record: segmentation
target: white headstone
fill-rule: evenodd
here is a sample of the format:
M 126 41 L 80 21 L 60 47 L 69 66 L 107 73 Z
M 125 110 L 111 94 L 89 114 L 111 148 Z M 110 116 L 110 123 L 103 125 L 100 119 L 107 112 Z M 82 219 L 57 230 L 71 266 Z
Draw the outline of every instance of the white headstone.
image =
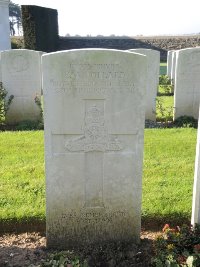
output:
M 172 65 L 172 60 L 173 50 L 171 50 L 167 52 L 167 76 L 169 76 L 171 80 L 171 75 Z
M 178 51 L 173 51 L 172 55 L 172 59 L 171 74 L 172 84 L 174 85 L 175 84 L 175 80 L 176 66 L 176 52 Z
M 142 174 L 144 117 L 144 98 L 146 82 L 146 57 L 134 53 L 114 50 L 98 49 L 84 49 L 59 52 L 42 56 L 44 107 L 45 139 L 46 183 L 46 201 L 47 243 L 49 247 L 65 247 L 109 240 L 131 240 L 138 242 L 140 237 Z
M 188 49 L 183 49 L 176 52 L 176 69 L 175 80 L 174 109 L 175 107 L 174 114 L 174 119 L 178 118 L 178 117 L 186 115 L 187 116 L 191 116 L 197 119 L 199 114 L 200 92 L 200 48 L 186 48 Z
M 128 51 L 139 53 L 147 56 L 147 83 L 146 102 L 145 115 L 145 119 L 148 119 L 154 121 L 156 120 L 156 99 L 158 88 L 159 82 L 160 62 L 160 52 L 155 50 L 149 49 L 132 49 Z
M 0 0 L 0 51 L 5 50 L 7 50 L 11 48 L 10 33 L 9 16 L 9 0 Z
M 3 85 L 7 92 L 8 92 L 8 96 L 14 95 L 14 99 L 10 106 L 8 113 L 7 112 L 6 120 L 8 124 L 14 124 L 24 120 L 30 120 L 35 121 L 40 119 L 40 110 L 38 106 L 35 102 L 35 97 L 41 98 L 41 58 L 42 52 L 21 49 L 19 50 L 13 50 L 5 51 L 1 52 L 2 72 L 2 79 Z
M 200 117 L 199 115 L 198 130 L 197 139 L 196 150 L 195 169 L 194 177 L 193 194 L 192 209 L 192 213 L 191 224 L 194 225 L 197 223 L 200 224 Z

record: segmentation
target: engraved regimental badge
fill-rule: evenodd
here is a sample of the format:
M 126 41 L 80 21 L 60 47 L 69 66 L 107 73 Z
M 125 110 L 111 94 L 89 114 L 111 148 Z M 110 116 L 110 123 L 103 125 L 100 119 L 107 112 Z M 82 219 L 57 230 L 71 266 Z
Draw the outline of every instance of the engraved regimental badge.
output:
M 86 111 L 84 123 L 84 135 L 78 138 L 67 141 L 65 145 L 66 149 L 72 152 L 85 151 L 83 152 L 96 151 L 103 151 L 101 152 L 110 151 L 115 151 L 122 150 L 123 148 L 121 141 L 119 141 L 117 137 L 113 135 L 109 135 L 106 128 L 105 123 L 104 115 L 102 110 L 100 109 L 95 105 L 93 105 Z

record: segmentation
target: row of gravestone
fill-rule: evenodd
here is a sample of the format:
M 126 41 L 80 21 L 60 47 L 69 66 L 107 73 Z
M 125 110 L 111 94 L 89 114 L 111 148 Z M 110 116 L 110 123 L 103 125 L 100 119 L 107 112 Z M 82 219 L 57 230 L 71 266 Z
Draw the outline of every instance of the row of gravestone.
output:
M 28 120 L 36 121 L 40 119 L 41 114 L 39 106 L 35 102 L 35 98 L 41 100 L 42 90 L 42 81 L 41 60 L 44 53 L 35 51 L 21 49 L 23 50 L 9 50 L 0 52 L 0 82 L 2 82 L 3 86 L 8 93 L 8 96 L 13 95 L 14 97 L 6 116 L 6 120 L 7 124 L 15 124 L 21 121 Z M 148 75 L 147 80 L 145 118 L 151 120 L 155 120 L 156 98 L 159 76 L 160 53 L 156 50 L 144 49 L 135 49 L 131 52 L 141 53 L 147 56 L 148 65 L 147 63 Z M 116 81 L 116 85 L 121 87 L 121 91 L 130 85 L 123 83 L 123 77 L 119 77 Z M 112 70 L 106 67 L 102 71 L 105 77 L 100 78 L 108 81 L 113 77 L 108 77 Z M 83 70 L 79 70 L 80 73 Z M 95 76 L 95 69 L 94 74 Z
M 141 218 L 142 173 L 145 110 L 148 75 L 148 57 L 138 53 L 101 49 L 89 49 L 85 50 L 73 50 L 42 55 L 42 72 L 44 104 L 46 193 L 47 246 L 65 248 L 83 244 L 98 243 L 108 241 L 130 241 L 139 242 L 140 238 Z M 7 75 L 16 79 L 16 86 L 25 82 L 27 86 L 37 73 L 41 73 L 39 59 L 34 67 L 30 66 L 36 57 L 30 60 L 25 57 L 23 53 L 34 53 L 30 51 L 23 51 L 16 55 L 14 50 L 13 55 L 9 60 L 11 69 L 2 64 L 2 79 Z M 198 212 L 198 188 L 195 189 L 193 209 L 195 216 Z M 29 77 L 21 81 L 18 75 L 22 72 L 27 72 L 30 68 Z M 8 57 L 9 52 L 2 52 L 2 62 Z M 35 52 L 38 57 L 42 54 Z M 39 82 L 36 87 L 40 88 Z
M 174 87 L 174 120 L 181 116 L 189 116 L 198 119 L 199 115 L 200 88 L 200 47 L 195 48 L 190 48 L 173 51 L 168 51 L 167 66 L 167 75 L 172 79 L 172 83 Z
M 28 105 L 36 93 L 41 96 L 41 73 L 42 73 L 44 105 L 46 190 L 47 244 L 52 247 L 63 247 L 110 240 L 133 240 L 138 243 L 140 236 L 143 147 L 144 127 L 147 84 L 152 67 L 148 69 L 148 57 L 138 53 L 101 49 L 82 49 L 46 54 L 42 55 L 42 64 L 40 64 L 41 56 L 40 52 L 20 50 L 14 51 L 5 51 L 1 53 L 1 71 L 3 84 L 10 94 L 14 94 L 17 101 L 16 107 Z M 20 88 L 20 95 L 16 95 Z M 16 90 L 11 92 L 9 88 Z M 11 108 L 11 114 L 15 115 Z
M 54 53 L 43 56 L 43 86 L 44 100 L 46 183 L 46 202 L 47 242 L 48 246 L 65 248 L 70 246 L 110 241 L 133 241 L 138 242 L 140 238 L 141 216 L 142 172 L 145 110 L 146 99 L 145 95 L 148 78 L 147 57 L 138 53 L 96 49 L 98 50 L 82 50 Z M 200 140 L 200 130 L 199 128 L 195 173 L 192 214 L 192 224 L 200 223 L 200 190 L 199 186 L 200 172 L 199 160 Z
M 200 104 L 200 50 L 199 46 L 194 48 L 187 48 L 185 49 L 168 51 L 167 62 L 167 74 L 170 78 L 174 87 L 174 119 L 183 116 L 189 116 L 199 120 L 198 127 L 198 132 L 196 150 L 195 170 L 194 177 L 193 193 L 192 210 L 192 215 L 191 222 L 193 226 L 196 223 L 200 224 L 200 162 L 199 164 L 200 158 L 200 108 L 199 110 Z
M 131 52 L 113 51 L 112 50 L 81 50 L 56 53 L 43 56 L 43 74 L 45 138 L 46 186 L 46 209 L 47 231 L 47 244 L 51 247 L 61 247 L 65 248 L 70 246 L 115 240 L 138 242 L 140 238 L 141 218 L 142 172 L 145 111 L 146 100 L 145 96 L 148 77 L 148 62 L 146 56 Z M 192 224 L 200 222 L 199 158 L 200 136 L 198 139 L 192 213 Z

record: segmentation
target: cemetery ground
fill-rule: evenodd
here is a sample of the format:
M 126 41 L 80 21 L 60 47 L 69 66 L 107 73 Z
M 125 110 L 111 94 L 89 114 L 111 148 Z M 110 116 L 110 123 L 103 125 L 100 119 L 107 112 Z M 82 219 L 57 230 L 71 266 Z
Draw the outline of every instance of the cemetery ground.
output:
M 122 244 L 104 246 L 100 250 L 89 247 L 84 251 L 79 252 L 79 259 L 83 256 L 94 263 L 89 266 L 150 266 L 150 261 L 153 254 L 152 245 L 156 236 L 157 236 L 166 222 L 174 226 L 189 223 L 191 214 L 192 193 L 196 139 L 196 129 L 192 128 L 173 128 L 171 129 L 145 129 L 145 141 L 143 173 L 142 236 L 142 242 L 139 247 L 131 245 L 127 247 Z M 1 161 L 0 175 L 1 179 L 0 192 L 1 198 L 0 229 L 9 232 L 17 229 L 23 232 L 28 232 L 22 234 L 1 236 L 0 243 L 1 249 L 0 260 L 8 261 L 10 265 L 1 265 L 4 266 L 29 266 L 30 263 L 39 264 L 40 258 L 50 257 L 45 248 L 45 235 L 35 232 L 29 233 L 31 228 L 33 230 L 40 230 L 44 234 L 45 226 L 45 196 L 44 163 L 43 131 L 13 131 L 13 132 L 0 132 L 0 141 L 1 145 L 0 149 Z M 110 263 L 103 263 L 103 265 L 98 265 L 102 258 Z M 74 255 L 68 255 L 68 258 L 73 258 Z
M 10 131 L 0 132 L 0 233 L 0 266 L 65 266 L 69 267 L 78 266 L 88 266 L 84 260 L 88 261 L 90 266 L 140 266 L 144 267 L 151 266 L 151 260 L 154 255 L 155 240 L 162 232 L 163 225 L 168 224 L 173 227 L 177 225 L 190 224 L 195 154 L 197 130 L 194 128 L 154 128 L 145 130 L 143 172 L 142 231 L 140 245 L 112 243 L 101 246 L 89 246 L 83 249 L 62 253 L 47 250 L 45 246 L 45 189 L 44 166 L 44 142 L 43 131 Z M 172 120 L 173 110 L 173 96 L 166 90 L 160 88 L 157 100 L 157 120 L 162 122 L 169 127 Z M 66 265 L 59 265 L 59 261 L 65 261 Z M 184 126 L 188 126 L 187 122 Z

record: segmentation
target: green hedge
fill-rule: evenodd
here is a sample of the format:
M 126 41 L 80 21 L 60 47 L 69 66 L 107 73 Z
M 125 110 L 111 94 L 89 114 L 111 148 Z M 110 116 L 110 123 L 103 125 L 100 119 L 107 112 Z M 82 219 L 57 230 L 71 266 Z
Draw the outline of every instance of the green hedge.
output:
M 24 35 L 24 44 L 26 49 L 39 50 L 37 51 L 51 52 L 56 51 L 58 46 L 58 17 L 57 10 L 53 9 L 36 6 L 22 5 L 22 20 Z

